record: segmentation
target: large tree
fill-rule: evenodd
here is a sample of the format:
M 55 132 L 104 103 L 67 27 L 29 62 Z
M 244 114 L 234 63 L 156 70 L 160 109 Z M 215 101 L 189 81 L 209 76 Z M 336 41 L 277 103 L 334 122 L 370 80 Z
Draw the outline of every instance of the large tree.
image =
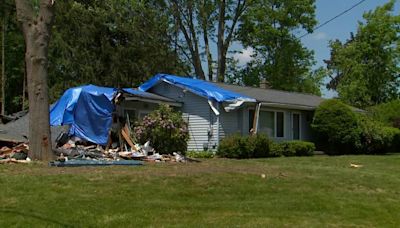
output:
M 266 79 L 272 88 L 292 91 L 311 92 L 317 92 L 318 81 L 310 90 L 310 83 L 316 80 L 315 74 L 310 73 L 314 61 L 313 56 L 313 52 L 304 47 L 300 39 L 296 36 L 296 32 L 303 31 L 311 32 L 316 23 L 315 16 L 315 0 L 298 1 L 286 0 L 254 0 L 252 6 L 243 18 L 239 32 L 239 39 L 245 47 L 254 49 L 253 59 L 242 72 L 238 74 L 239 81 L 244 84 L 257 85 L 261 79 Z
M 22 107 L 23 93 L 24 71 L 25 73 L 24 55 L 25 49 L 24 38 L 21 32 L 19 23 L 17 22 L 15 4 L 14 0 L 6 0 L 1 3 L 4 11 L 0 11 L 1 19 L 1 23 L 5 27 L 2 33 L 4 44 L 2 47 L 2 59 L 4 59 L 4 65 L 2 65 L 2 70 L 4 74 L 2 74 L 2 102 L 5 114 L 19 111 Z
M 338 40 L 331 41 L 330 45 L 331 51 L 331 58 L 325 61 L 330 72 L 331 80 L 327 87 L 337 91 L 341 99 L 350 104 L 361 108 L 389 101 L 398 98 L 400 94 L 399 88 L 400 84 L 400 16 L 393 13 L 395 0 L 364 14 L 364 22 L 359 22 L 357 33 L 351 35 L 350 39 L 343 43 Z
M 228 51 L 234 41 L 235 41 L 239 22 L 251 3 L 249 0 L 202 0 L 198 1 L 190 0 L 168 0 L 170 8 L 172 9 L 172 18 L 176 23 L 178 44 L 179 49 L 183 54 L 191 63 L 195 73 L 200 79 L 213 80 L 224 82 L 227 69 L 228 55 Z M 217 47 L 217 58 L 213 58 L 210 48 L 212 41 Z M 203 56 L 205 54 L 208 70 L 208 74 L 206 75 L 202 66 Z M 216 76 L 213 75 L 216 70 Z
M 29 122 L 30 120 L 29 132 L 30 148 L 29 155 L 32 159 L 49 160 L 52 158 L 50 133 L 49 117 L 48 87 L 47 82 L 48 48 L 50 40 L 52 24 L 54 16 L 54 0 L 42 0 L 35 3 L 28 0 L 15 0 L 18 19 L 22 26 L 26 48 L 25 57 L 27 77 L 28 86 L 29 108 Z
M 117 87 L 134 87 L 155 74 L 160 72 L 181 74 L 187 68 L 173 49 L 173 38 L 170 34 L 168 22 L 168 16 L 162 1 L 153 0 L 149 1 L 128 0 L 120 1 L 108 0 L 100 1 L 76 0 L 74 1 L 59 1 L 56 6 L 57 14 L 55 18 L 53 37 L 49 49 L 50 94 L 51 101 L 57 99 L 65 89 L 75 86 L 88 83 Z

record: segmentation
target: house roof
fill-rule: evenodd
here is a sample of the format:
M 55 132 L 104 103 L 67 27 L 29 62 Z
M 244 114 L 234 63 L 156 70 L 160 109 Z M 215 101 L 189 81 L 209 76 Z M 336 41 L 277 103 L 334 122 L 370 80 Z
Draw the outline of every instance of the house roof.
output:
M 142 91 L 135 89 L 123 89 L 124 92 L 126 92 L 125 97 L 125 99 L 131 101 L 131 100 L 135 100 L 153 103 L 167 103 L 173 106 L 182 106 L 180 105 L 182 104 L 175 100 L 162 96 L 152 93 Z
M 17 115 L 22 114 L 16 119 L 11 121 L 6 124 L 0 124 L 0 143 L 1 141 L 17 143 L 24 142 L 28 142 L 29 130 L 29 113 L 27 112 L 21 112 Z M 66 132 L 68 126 L 52 126 L 51 129 L 51 137 L 53 145 L 55 144 L 55 141 L 58 135 L 62 132 Z
M 305 110 L 314 110 L 324 99 L 320 97 L 315 95 L 295 92 L 289 92 L 280 90 L 268 89 L 264 89 L 255 87 L 241 86 L 222 83 L 213 83 L 224 89 L 229 90 L 251 97 L 255 98 L 257 101 L 265 104 L 271 106 L 289 108 Z
M 209 100 L 219 102 L 237 103 L 240 102 L 253 102 L 257 101 L 253 98 L 240 93 L 236 93 L 235 91 L 225 89 L 210 82 L 202 80 L 186 77 L 182 77 L 173 75 L 163 74 L 158 74 L 153 77 L 141 85 L 139 88 L 140 91 L 147 91 L 154 86 L 161 82 L 165 82 L 172 85 L 185 89 L 199 96 L 207 98 Z

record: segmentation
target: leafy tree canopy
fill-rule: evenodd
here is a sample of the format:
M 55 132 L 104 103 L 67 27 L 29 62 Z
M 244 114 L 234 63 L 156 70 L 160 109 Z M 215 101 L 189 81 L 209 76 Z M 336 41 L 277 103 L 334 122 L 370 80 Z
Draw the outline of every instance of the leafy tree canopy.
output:
M 359 22 L 357 33 L 351 35 L 350 39 L 343 43 L 338 40 L 331 41 L 330 45 L 331 51 L 331 56 L 330 60 L 326 60 L 327 67 L 330 71 L 331 80 L 327 87 L 336 90 L 342 100 L 354 106 L 361 107 L 365 107 L 389 101 L 398 98 L 400 94 L 399 88 L 400 84 L 400 79 L 399 75 L 400 71 L 400 15 L 393 15 L 394 0 L 384 5 L 364 14 L 365 22 Z
M 321 70 L 311 74 L 311 67 L 314 63 L 313 52 L 304 47 L 299 39 L 294 34 L 295 31 L 304 30 L 311 32 L 316 23 L 315 16 L 315 0 L 300 1 L 278 0 L 255 0 L 251 8 L 245 16 L 239 30 L 239 39 L 245 47 L 251 47 L 255 51 L 254 58 L 243 70 L 236 75 L 235 80 L 246 85 L 258 85 L 260 79 L 266 79 L 272 88 L 292 91 L 309 92 L 319 94 L 319 85 L 322 78 L 319 77 Z

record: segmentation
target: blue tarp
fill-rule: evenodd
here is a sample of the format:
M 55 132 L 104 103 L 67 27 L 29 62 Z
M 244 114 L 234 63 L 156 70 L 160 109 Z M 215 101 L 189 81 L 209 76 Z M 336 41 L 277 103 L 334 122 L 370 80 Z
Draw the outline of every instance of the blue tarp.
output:
M 69 134 L 97 144 L 103 145 L 107 144 L 109 131 L 112 123 L 112 113 L 115 108 L 115 106 L 112 101 L 118 90 L 116 88 L 102 87 L 90 85 L 71 88 L 65 91 L 63 95 L 50 110 L 50 126 L 66 125 L 70 125 L 70 129 Z M 147 93 L 129 88 L 125 88 L 121 91 L 135 95 L 144 95 Z
M 62 167 L 70 167 L 91 166 L 109 166 L 113 165 L 115 166 L 119 166 L 123 165 L 124 166 L 134 166 L 143 165 L 143 162 L 134 160 L 116 160 L 112 161 L 100 160 L 70 160 L 63 162 L 57 161 L 53 161 L 49 163 L 49 166 Z
M 144 91 L 148 91 L 148 90 L 162 81 L 169 83 L 190 91 L 209 100 L 219 102 L 237 103 L 240 102 L 256 102 L 255 98 L 248 97 L 244 95 L 227 90 L 217 86 L 218 85 L 206 81 L 190 78 L 181 77 L 173 75 L 163 74 L 158 74 L 140 86 L 138 90 Z

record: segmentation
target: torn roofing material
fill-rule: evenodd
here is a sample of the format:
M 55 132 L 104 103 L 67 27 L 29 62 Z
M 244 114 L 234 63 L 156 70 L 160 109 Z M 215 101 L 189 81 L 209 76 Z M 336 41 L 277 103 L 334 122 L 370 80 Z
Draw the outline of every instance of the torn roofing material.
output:
M 54 126 L 61 125 L 70 125 L 69 134 L 94 143 L 101 145 L 107 144 L 109 131 L 112 123 L 112 114 L 115 109 L 113 99 L 119 91 L 122 92 L 127 93 L 132 96 L 143 97 L 150 99 L 155 99 L 155 95 L 150 94 L 145 92 L 129 88 L 125 88 L 121 90 L 115 88 L 95 86 L 96 85 L 84 85 L 66 90 L 63 95 L 50 110 L 50 125 Z M 159 95 L 156 99 L 161 99 Z
M 227 90 L 216 85 L 212 83 L 205 81 L 196 79 L 165 74 L 157 74 L 139 87 L 139 90 L 144 91 L 148 91 L 154 86 L 161 82 L 165 82 L 187 90 L 202 97 L 204 97 L 211 101 L 232 103 L 255 102 L 257 101 L 255 99 L 239 93 L 232 91 Z
M 25 116 L 20 116 L 20 118 L 3 125 L 0 125 L 0 141 L 10 142 L 15 143 L 28 142 L 29 130 L 29 113 L 25 112 Z M 65 126 L 52 126 L 51 129 L 51 138 L 54 146 L 55 140 L 60 133 L 68 130 L 69 129 Z

